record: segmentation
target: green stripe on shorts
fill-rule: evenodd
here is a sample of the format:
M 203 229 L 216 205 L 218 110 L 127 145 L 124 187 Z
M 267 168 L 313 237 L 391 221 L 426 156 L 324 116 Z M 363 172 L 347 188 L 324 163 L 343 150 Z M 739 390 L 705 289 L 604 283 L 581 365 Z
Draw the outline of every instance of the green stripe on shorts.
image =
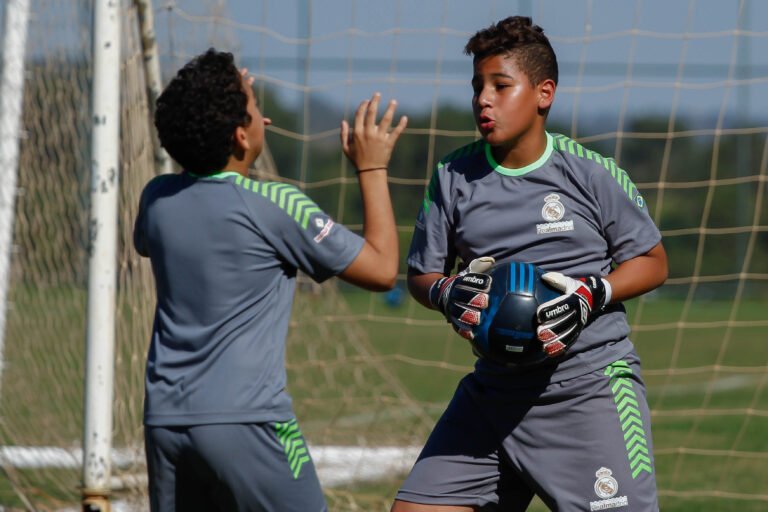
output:
M 295 418 L 287 422 L 275 424 L 276 433 L 277 437 L 285 452 L 294 479 L 298 479 L 302 468 L 304 464 L 311 461 L 305 443 Z
M 632 370 L 625 361 L 617 361 L 608 366 L 603 373 L 610 378 L 610 384 L 620 421 L 633 479 L 637 477 L 641 472 L 653 473 L 647 439 L 637 399 L 632 380 L 628 376 L 632 374 Z

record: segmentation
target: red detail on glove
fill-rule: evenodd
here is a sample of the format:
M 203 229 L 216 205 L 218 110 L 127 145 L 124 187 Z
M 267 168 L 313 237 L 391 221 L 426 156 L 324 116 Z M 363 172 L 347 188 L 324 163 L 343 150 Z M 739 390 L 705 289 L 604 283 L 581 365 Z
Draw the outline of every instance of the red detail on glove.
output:
M 539 340 L 545 343 L 551 342 L 553 339 L 557 338 L 557 335 L 550 329 L 544 329 L 540 331 L 539 330 L 538 336 Z
M 559 356 L 563 354 L 567 348 L 565 344 L 557 339 L 559 337 L 550 329 L 543 329 L 538 332 L 538 338 L 542 341 L 543 345 L 542 349 L 545 353 L 550 358 Z
M 489 299 L 487 293 L 479 293 L 469 301 L 468 305 L 474 307 L 485 309 L 488 305 Z
M 455 275 L 444 279 L 442 283 L 441 284 L 439 291 L 439 295 L 442 295 L 445 289 L 456 279 L 457 275 Z
M 481 316 L 480 312 L 475 310 L 466 310 L 459 316 L 458 320 L 464 323 L 472 325 L 479 325 Z
M 456 332 L 464 338 L 470 341 L 472 341 L 474 337 L 472 330 L 468 329 L 456 329 Z
M 566 345 L 560 341 L 554 341 L 544 345 L 543 348 L 544 352 L 546 353 L 548 357 L 556 357 L 564 353 L 566 348 Z
M 584 285 L 575 290 L 575 293 L 583 297 L 587 302 L 591 311 L 593 308 L 593 297 L 590 288 L 586 284 L 586 280 L 587 279 L 583 277 L 578 279 L 580 281 L 584 283 Z

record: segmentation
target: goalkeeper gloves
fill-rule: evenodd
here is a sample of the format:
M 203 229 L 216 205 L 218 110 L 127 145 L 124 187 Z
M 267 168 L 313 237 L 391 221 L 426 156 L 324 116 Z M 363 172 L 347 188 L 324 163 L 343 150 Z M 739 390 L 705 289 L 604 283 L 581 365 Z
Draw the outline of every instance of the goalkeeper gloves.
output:
M 490 275 L 484 273 L 496 262 L 493 257 L 481 257 L 471 261 L 468 267 L 456 275 L 439 279 L 431 287 L 429 291 L 429 299 L 432 306 L 442 312 L 455 331 L 463 337 L 470 340 L 473 338 L 472 327 L 480 324 L 482 310 L 488 306 L 489 300 L 488 293 L 491 287 L 492 279 Z
M 579 335 L 584 327 L 605 305 L 610 299 L 611 290 L 608 282 L 598 276 L 590 276 L 583 278 L 575 279 L 556 272 L 548 272 L 542 275 L 542 279 L 555 288 L 563 292 L 561 296 L 537 307 L 537 318 L 540 325 L 537 328 L 537 337 L 543 344 L 544 352 L 550 357 L 557 357 L 563 354 L 573 343 Z

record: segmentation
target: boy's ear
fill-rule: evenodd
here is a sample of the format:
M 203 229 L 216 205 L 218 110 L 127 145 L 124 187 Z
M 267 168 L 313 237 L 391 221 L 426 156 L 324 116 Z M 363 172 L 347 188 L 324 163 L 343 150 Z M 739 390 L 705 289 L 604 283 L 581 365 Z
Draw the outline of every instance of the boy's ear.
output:
M 544 79 L 538 86 L 539 99 L 538 102 L 538 108 L 542 110 L 547 110 L 552 104 L 554 100 L 555 94 L 556 86 L 555 82 L 551 79 Z
M 236 147 L 242 150 L 246 150 L 250 149 L 250 143 L 248 139 L 245 127 L 239 126 L 235 130 L 234 136 Z

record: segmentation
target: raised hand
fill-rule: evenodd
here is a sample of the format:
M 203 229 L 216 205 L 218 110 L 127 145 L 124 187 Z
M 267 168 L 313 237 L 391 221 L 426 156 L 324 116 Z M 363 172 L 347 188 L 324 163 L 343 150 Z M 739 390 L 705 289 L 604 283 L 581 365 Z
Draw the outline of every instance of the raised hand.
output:
M 341 142 L 344 153 L 352 162 L 360 173 L 370 170 L 386 169 L 396 142 L 407 125 L 407 116 L 402 116 L 396 126 L 391 130 L 393 118 L 397 103 L 394 99 L 390 101 L 379 124 L 375 123 L 381 97 L 380 93 L 375 93 L 371 99 L 361 102 L 355 114 L 354 129 L 350 132 L 350 126 L 344 119 L 341 124 Z

